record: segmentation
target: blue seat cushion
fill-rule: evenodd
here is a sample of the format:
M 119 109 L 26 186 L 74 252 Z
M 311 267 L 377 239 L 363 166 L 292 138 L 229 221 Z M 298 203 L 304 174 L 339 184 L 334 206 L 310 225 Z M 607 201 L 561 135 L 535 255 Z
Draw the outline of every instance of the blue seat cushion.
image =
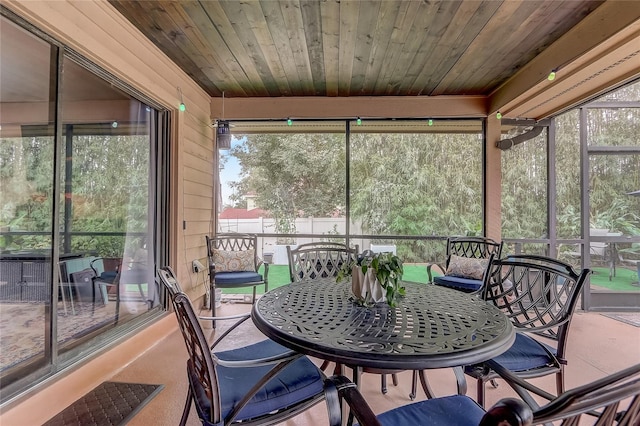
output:
M 479 424 L 485 412 L 477 403 L 467 396 L 456 395 L 422 401 L 404 406 L 388 411 L 377 416 L 382 425 L 389 426 L 470 426 Z
M 434 283 L 438 285 L 444 286 L 461 290 L 470 292 L 479 290 L 482 286 L 482 280 L 479 280 L 466 278 L 451 276 L 443 275 L 445 276 L 438 276 L 434 277 Z
M 238 272 L 223 272 L 215 273 L 215 282 L 216 286 L 223 288 L 224 287 L 235 287 L 250 283 L 258 283 L 263 281 L 263 276 L 256 272 L 246 271 L 240 271 Z
M 492 359 L 509 370 L 515 372 L 522 372 L 548 366 L 553 364 L 553 359 L 545 349 L 546 347 L 554 356 L 557 353 L 555 348 L 538 341 L 527 335 L 522 333 L 517 333 L 514 343 L 506 352 Z M 464 371 L 471 373 L 474 367 L 469 365 Z
M 273 411 L 288 407 L 319 394 L 323 392 L 323 377 L 318 368 L 306 357 L 301 357 L 292 363 L 270 380 L 249 402 L 240 412 L 236 420 L 244 420 L 267 414 Z M 274 366 L 272 365 L 257 367 L 235 368 L 216 366 L 221 402 L 221 414 L 224 419 L 250 389 Z M 258 343 L 232 350 L 215 353 L 218 358 L 225 360 L 247 360 L 277 355 L 289 350 L 270 340 L 265 340 Z M 199 414 L 208 419 L 211 405 L 203 389 L 190 370 L 189 379 L 193 389 Z
M 553 364 L 553 359 L 546 350 L 548 350 L 554 355 L 556 355 L 556 349 L 534 339 L 528 335 L 521 333 L 517 333 L 514 344 L 504 353 L 493 359 L 504 367 L 512 371 L 519 372 L 542 367 Z

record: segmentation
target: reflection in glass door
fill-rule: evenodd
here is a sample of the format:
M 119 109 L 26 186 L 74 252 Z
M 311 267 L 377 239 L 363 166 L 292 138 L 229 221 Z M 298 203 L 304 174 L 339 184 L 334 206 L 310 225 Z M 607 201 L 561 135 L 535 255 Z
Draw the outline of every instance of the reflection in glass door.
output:
M 165 255 L 158 247 L 155 230 L 167 227 L 158 221 L 158 170 L 166 142 L 168 113 L 132 96 L 121 82 L 79 56 L 40 38 L 1 15 L 0 31 L 0 211 L 0 403 L 33 386 L 50 375 L 84 358 L 157 315 L 161 310 L 155 276 L 156 257 Z
M 50 337 L 52 292 L 58 289 L 52 285 L 52 241 L 54 197 L 54 115 L 51 107 L 56 85 L 56 64 L 54 60 L 57 48 L 31 34 L 0 16 L 0 61 L 2 68 L 0 75 L 0 125 L 0 378 L 3 387 L 29 373 L 47 370 L 52 354 Z M 25 134 L 24 129 L 29 126 L 39 126 L 39 134 Z

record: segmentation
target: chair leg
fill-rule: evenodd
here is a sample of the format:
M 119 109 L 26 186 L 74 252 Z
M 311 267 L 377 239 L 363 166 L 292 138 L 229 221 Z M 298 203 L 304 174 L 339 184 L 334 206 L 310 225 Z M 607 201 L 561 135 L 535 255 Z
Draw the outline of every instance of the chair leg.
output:
M 181 426 L 185 426 L 188 418 L 193 398 L 193 395 L 191 391 L 191 388 L 189 386 L 187 396 L 181 419 L 179 425 Z
M 477 380 L 477 404 L 484 408 L 484 404 L 485 394 L 484 395 L 485 381 L 480 378 L 478 379 Z
M 381 374 L 381 390 L 382 394 L 387 394 L 388 390 L 387 387 L 386 374 Z
M 361 376 L 362 372 L 362 367 L 359 367 L 355 366 L 357 367 L 352 367 L 353 371 L 353 382 L 356 386 L 357 389 L 360 389 Z M 354 421 L 354 414 L 352 410 L 349 410 L 349 413 L 347 419 L 346 425 L 348 426 L 352 426 Z M 340 368 L 342 368 L 341 365 L 337 363 L 337 366 L 340 365 Z
M 321 371 L 325 371 L 328 368 L 329 362 L 330 361 L 324 360 L 320 368 Z
M 398 386 L 398 378 L 396 373 L 392 373 L 392 382 L 394 386 Z
M 410 394 L 409 395 L 411 401 L 415 400 L 417 392 L 418 370 L 414 370 L 412 373 L 412 385 Z
M 252 303 L 252 305 L 255 304 L 256 298 L 256 292 L 257 286 L 253 286 Z
M 216 290 L 215 284 L 210 285 L 210 301 L 212 317 L 216 317 L 216 304 L 215 300 Z M 216 321 L 212 319 L 212 328 L 215 329 L 216 327 Z
M 556 379 L 557 395 L 561 395 L 565 391 L 564 374 L 563 369 L 562 369 L 557 373 L 556 374 Z

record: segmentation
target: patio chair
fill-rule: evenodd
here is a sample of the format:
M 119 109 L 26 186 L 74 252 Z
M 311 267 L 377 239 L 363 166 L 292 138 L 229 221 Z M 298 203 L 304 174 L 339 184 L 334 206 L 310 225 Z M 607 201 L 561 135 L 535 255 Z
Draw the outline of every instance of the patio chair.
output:
M 155 301 L 155 282 L 145 262 L 131 262 L 125 266 L 119 265 L 116 271 L 104 271 L 103 262 L 103 258 L 97 258 L 91 261 L 90 267 L 93 273 L 92 276 L 94 289 L 93 298 L 93 305 L 95 310 L 95 288 L 98 288 L 100 294 L 104 305 L 106 305 L 111 301 L 115 301 L 115 325 L 119 320 L 120 306 L 122 300 L 144 301 L 149 309 L 153 308 Z M 135 291 L 131 292 L 127 291 L 129 286 L 134 287 Z M 146 284 L 146 291 L 144 287 Z
M 490 273 L 485 276 L 483 298 L 488 302 L 493 304 L 508 316 L 516 330 L 516 340 L 509 350 L 499 356 L 478 365 L 466 366 L 464 372 L 477 380 L 477 400 L 480 405 L 484 406 L 484 390 L 486 382 L 500 377 L 495 368 L 505 370 L 521 379 L 528 379 L 555 374 L 557 395 L 565 391 L 564 369 L 567 364 L 567 347 L 569 331 L 573 314 L 581 292 L 590 269 L 583 269 L 578 275 L 570 265 L 551 258 L 533 255 L 510 255 L 503 259 L 492 259 Z M 466 383 L 461 383 L 460 377 L 465 377 L 457 375 L 459 394 L 466 388 Z M 550 395 L 537 388 L 544 397 Z
M 301 244 L 294 248 L 287 246 L 287 252 L 290 277 L 291 283 L 314 279 L 332 277 L 336 276 L 344 264 L 350 262 L 356 258 L 359 252 L 358 244 L 353 249 L 341 243 L 325 242 Z
M 447 238 L 446 258 L 444 266 L 437 264 L 427 264 L 428 282 L 471 293 L 479 292 L 483 283 L 483 278 L 488 266 L 488 259 L 492 254 L 496 258 L 500 258 L 503 246 L 502 242 L 497 242 L 488 238 L 476 237 Z M 445 275 L 434 277 L 432 270 L 436 265 Z
M 206 236 L 207 249 L 209 262 L 210 284 L 211 296 L 215 296 L 215 288 L 238 288 L 253 287 L 251 303 L 255 303 L 257 286 L 264 285 L 265 292 L 268 291 L 268 272 L 269 264 L 259 259 L 257 253 L 257 236 L 253 234 L 231 233 L 219 233 L 212 237 Z M 264 263 L 264 276 L 258 273 L 259 269 Z M 215 318 L 215 303 L 211 303 L 212 314 Z M 212 325 L 215 329 L 215 320 Z
M 503 398 L 486 411 L 470 398 L 463 395 L 457 395 L 421 401 L 393 409 L 376 416 L 355 386 L 349 386 L 348 379 L 342 376 L 334 376 L 327 380 L 327 399 L 331 426 L 341 425 L 342 414 L 339 395 L 341 396 L 361 426 L 412 426 L 416 425 L 427 426 L 468 426 L 472 425 L 487 426 L 526 426 L 542 424 L 560 424 L 564 425 L 593 424 L 600 426 L 634 426 L 640 424 L 640 363 L 630 367 L 587 384 L 567 391 L 542 406 L 534 402 L 531 406 L 519 399 L 511 398 Z
M 180 425 L 186 425 L 192 402 L 203 425 L 264 425 L 280 423 L 311 407 L 324 399 L 323 387 L 324 375 L 307 357 L 289 350 L 268 339 L 251 345 L 225 351 L 211 352 L 228 334 L 249 318 L 249 314 L 216 318 L 220 320 L 229 319 L 237 321 L 210 346 L 209 345 L 188 296 L 180 291 L 180 287 L 172 270 L 166 267 L 159 270 L 160 279 L 168 291 L 189 356 L 187 363 L 188 391 Z
M 300 245 L 294 248 L 287 246 L 287 252 L 289 264 L 290 279 L 292 283 L 323 278 L 336 277 L 343 265 L 352 261 L 359 255 L 359 245 L 351 248 L 344 244 L 329 242 L 315 242 Z M 398 386 L 397 371 L 363 369 L 362 371 L 368 373 L 381 374 L 381 393 L 386 394 L 388 390 L 387 385 L 386 375 L 391 373 L 394 386 Z M 329 361 L 324 361 L 320 368 L 324 371 L 328 368 Z M 354 374 L 359 374 L 359 370 L 354 367 Z M 335 369 L 341 369 L 340 364 Z

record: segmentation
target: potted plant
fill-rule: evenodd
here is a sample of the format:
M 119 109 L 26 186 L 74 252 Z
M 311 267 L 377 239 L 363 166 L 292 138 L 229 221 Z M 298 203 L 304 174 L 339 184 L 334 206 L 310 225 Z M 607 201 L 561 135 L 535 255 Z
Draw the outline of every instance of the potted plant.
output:
M 390 307 L 396 306 L 397 300 L 405 294 L 405 288 L 400 284 L 403 273 L 403 264 L 399 257 L 390 252 L 377 253 L 367 250 L 358 256 L 357 260 L 343 264 L 335 280 L 340 282 L 351 276 L 352 291 L 358 303 L 366 305 L 386 301 Z

